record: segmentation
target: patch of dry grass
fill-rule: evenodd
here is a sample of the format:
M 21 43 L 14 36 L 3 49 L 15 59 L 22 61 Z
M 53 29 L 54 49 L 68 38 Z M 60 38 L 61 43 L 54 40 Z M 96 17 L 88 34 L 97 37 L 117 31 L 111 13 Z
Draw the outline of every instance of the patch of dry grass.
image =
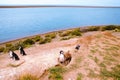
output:
M 83 73 L 78 73 L 77 78 L 77 80 L 82 80 L 83 75 L 81 74 Z
M 36 76 L 32 74 L 28 73 L 27 74 L 23 74 L 19 76 L 18 76 L 16 80 L 38 80 L 40 79 Z

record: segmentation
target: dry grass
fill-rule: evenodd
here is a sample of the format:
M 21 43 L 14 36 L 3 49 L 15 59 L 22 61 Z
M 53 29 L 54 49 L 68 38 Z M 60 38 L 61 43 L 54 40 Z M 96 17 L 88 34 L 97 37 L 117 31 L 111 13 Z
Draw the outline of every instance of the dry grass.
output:
M 32 74 L 28 73 L 24 74 L 23 74 L 19 76 L 18 76 L 16 80 L 38 80 L 40 79 L 36 76 Z

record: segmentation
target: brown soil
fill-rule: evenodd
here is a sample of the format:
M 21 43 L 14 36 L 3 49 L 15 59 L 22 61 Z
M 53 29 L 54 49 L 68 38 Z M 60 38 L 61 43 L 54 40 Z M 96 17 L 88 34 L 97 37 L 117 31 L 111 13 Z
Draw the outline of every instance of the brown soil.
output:
M 91 78 L 89 74 L 91 70 L 95 72 L 93 73 L 99 74 L 100 68 L 99 63 L 103 61 L 103 56 L 105 56 L 104 52 L 104 48 L 111 45 L 117 45 L 119 48 L 119 50 L 117 50 L 117 53 L 120 53 L 120 46 L 117 44 L 120 44 L 120 36 L 118 36 L 119 33 L 112 33 L 111 35 L 111 32 L 88 32 L 84 34 L 83 35 L 83 36 L 79 38 L 69 39 L 71 40 L 60 41 L 56 41 L 49 43 L 41 45 L 33 45 L 32 47 L 28 48 L 25 49 L 25 50 L 27 54 L 26 56 L 21 56 L 19 52 L 20 51 L 15 51 L 19 56 L 20 57 L 20 61 L 14 61 L 9 58 L 8 54 L 6 54 L 0 55 L 0 80 L 15 80 L 15 78 L 19 75 L 26 73 L 31 73 L 36 75 L 40 77 L 42 75 L 42 80 L 47 80 L 48 75 L 45 71 L 51 67 L 56 65 L 59 64 L 58 61 L 59 51 L 62 50 L 67 52 L 69 50 L 72 56 L 72 59 L 70 63 L 66 66 L 63 66 L 69 69 L 70 70 L 65 73 L 64 72 L 63 79 L 66 80 L 76 80 L 79 73 L 80 73 L 83 75 L 82 80 L 102 80 L 98 77 Z M 77 44 L 81 44 L 79 45 L 81 46 L 79 51 L 75 51 L 74 49 Z M 120 55 L 115 59 L 119 62 L 115 62 L 114 64 L 120 63 L 120 59 L 119 61 Z M 98 61 L 98 63 L 93 59 L 96 57 L 97 57 Z M 108 42 L 110 43 L 106 43 L 106 41 Z M 44 72 L 45 75 L 43 75 Z M 80 59 L 82 60 L 79 60 Z

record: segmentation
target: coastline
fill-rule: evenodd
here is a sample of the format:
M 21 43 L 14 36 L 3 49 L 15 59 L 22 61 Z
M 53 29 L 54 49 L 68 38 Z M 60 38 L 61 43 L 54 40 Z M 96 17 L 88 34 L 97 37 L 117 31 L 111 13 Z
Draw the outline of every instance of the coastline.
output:
M 13 40 L 9 40 L 5 42 L 0 42 L 0 46 L 9 43 L 17 42 L 22 40 L 25 40 L 25 39 L 32 38 L 36 36 L 43 36 L 48 34 L 51 34 L 51 33 L 62 32 L 62 31 L 72 30 L 77 28 L 82 28 L 82 27 L 68 28 L 68 29 L 56 30 L 56 31 L 45 32 L 45 33 L 35 34 L 36 35 L 26 36 L 26 37 L 22 37 L 23 38 L 13 39 Z M 86 26 L 85 27 L 86 28 Z M 84 28 L 84 27 L 83 28 Z
M 92 27 L 95 28 L 98 27 L 100 31 L 102 27 L 103 28 L 103 27 L 107 27 L 107 26 L 114 26 L 114 27 L 116 26 L 119 27 L 120 25 L 114 25 L 114 24 L 113 25 L 89 25 L 89 26 L 78 26 L 78 27 L 73 27 L 73 28 L 66 28 L 67 29 L 55 30 L 55 31 L 50 31 L 50 32 L 40 33 L 40 34 L 30 35 L 30 36 L 22 37 L 23 38 L 13 39 L 13 40 L 10 40 L 5 42 L 0 42 L 0 47 L 5 46 L 6 44 L 12 43 L 12 44 L 18 43 L 19 41 L 23 41 L 27 39 L 32 39 L 32 38 L 35 38 L 37 36 L 45 37 L 45 35 L 51 34 L 51 33 L 59 33 L 59 32 L 65 32 L 65 31 L 74 30 L 79 28 L 81 32 L 81 33 L 88 32 L 85 30 L 90 29 L 90 27 Z M 98 31 L 98 29 L 96 30 L 95 31 Z M 94 30 L 93 31 L 94 31 Z
M 0 46 L 5 44 L 10 43 L 16 42 L 30 38 L 32 38 L 36 36 L 42 36 L 52 33 L 61 32 L 69 30 L 73 30 L 77 28 L 81 28 L 80 29 L 82 32 L 83 30 L 93 26 L 94 27 L 100 27 L 109 26 L 107 25 L 91 25 L 89 26 L 80 26 L 72 28 L 69 28 L 58 30 L 48 32 L 37 34 L 24 37 L 19 38 L 17 39 L 9 40 L 4 42 L 0 42 Z M 120 25 L 115 25 L 118 26 Z

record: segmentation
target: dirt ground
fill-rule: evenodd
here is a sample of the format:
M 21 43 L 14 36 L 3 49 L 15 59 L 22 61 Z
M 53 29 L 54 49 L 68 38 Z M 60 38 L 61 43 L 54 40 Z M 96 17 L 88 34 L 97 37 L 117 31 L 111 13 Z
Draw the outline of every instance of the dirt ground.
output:
M 88 32 L 84 34 L 83 35 L 83 36 L 79 38 L 74 38 L 69 40 L 61 41 L 53 41 L 53 42 L 41 45 L 36 44 L 29 48 L 26 48 L 25 51 L 27 55 L 25 56 L 21 56 L 18 50 L 14 52 L 17 53 L 20 58 L 20 60 L 18 61 L 14 61 L 10 59 L 8 54 L 4 54 L 0 55 L 0 80 L 15 80 L 15 78 L 19 75 L 26 73 L 32 73 L 40 76 L 41 75 L 43 74 L 45 70 L 49 68 L 58 64 L 58 60 L 57 60 L 59 55 L 59 51 L 61 50 L 66 51 L 70 50 L 72 55 L 72 60 L 69 65 L 65 66 L 66 67 L 73 69 L 69 71 L 63 75 L 63 79 L 66 80 L 76 80 L 78 74 L 81 73 L 85 76 L 81 79 L 84 80 L 101 80 L 97 78 L 92 78 L 92 79 L 88 76 L 90 69 L 92 70 L 96 70 L 95 73 L 96 73 L 100 70 L 99 66 L 95 63 L 95 61 L 90 58 L 90 53 L 92 54 L 92 52 L 90 52 L 90 50 L 97 45 L 101 48 L 98 49 L 102 51 L 102 48 L 106 46 L 107 45 L 101 44 L 104 42 L 101 42 L 107 40 L 112 44 L 116 45 L 120 44 L 120 33 L 113 33 L 114 36 L 112 36 L 104 32 Z M 81 46 L 79 51 L 78 52 L 74 52 L 74 49 L 77 44 L 80 44 Z M 95 57 L 96 55 L 98 59 L 102 61 L 102 56 L 101 58 L 100 54 L 94 54 Z M 80 57 L 83 60 L 78 63 L 80 64 L 76 63 L 76 59 Z M 102 34 L 104 36 L 103 38 L 99 38 Z M 114 39 L 117 41 L 112 41 L 110 40 Z M 119 53 L 120 51 L 120 50 L 118 51 Z M 46 79 L 47 78 L 43 79 L 46 80 Z M 18 66 L 13 66 L 16 65 Z M 74 65 L 75 64 L 77 65 Z

